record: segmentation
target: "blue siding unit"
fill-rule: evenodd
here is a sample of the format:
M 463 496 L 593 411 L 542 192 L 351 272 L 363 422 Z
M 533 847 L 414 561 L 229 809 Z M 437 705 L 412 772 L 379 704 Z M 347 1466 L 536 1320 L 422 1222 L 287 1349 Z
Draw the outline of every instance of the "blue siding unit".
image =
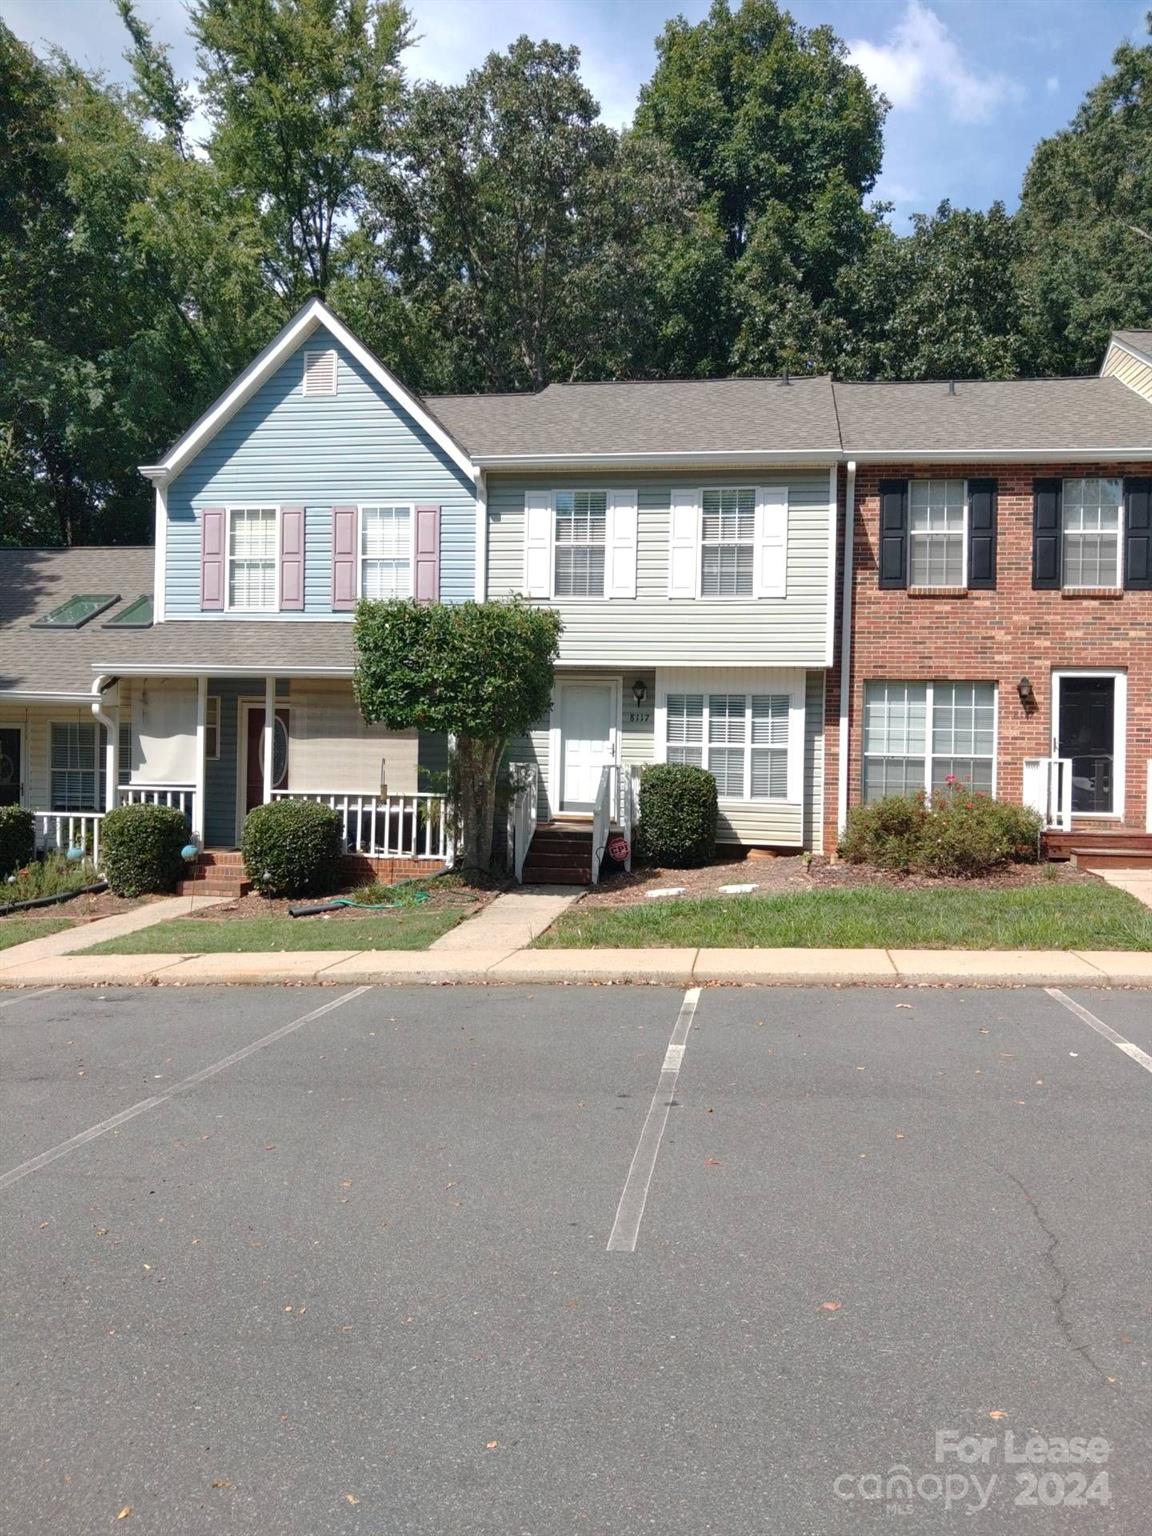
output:
M 305 606 L 302 611 L 275 615 L 283 620 L 351 617 L 331 612 L 331 507 L 376 501 L 419 502 L 441 505 L 441 599 L 460 602 L 475 596 L 475 490 L 469 478 L 353 358 L 322 329 L 308 339 L 236 413 L 173 482 L 168 491 L 166 617 L 212 619 L 229 615 L 200 614 L 200 511 L 205 507 L 238 503 L 306 506 Z M 332 346 L 338 354 L 339 386 L 335 396 L 305 396 L 301 389 L 304 350 Z

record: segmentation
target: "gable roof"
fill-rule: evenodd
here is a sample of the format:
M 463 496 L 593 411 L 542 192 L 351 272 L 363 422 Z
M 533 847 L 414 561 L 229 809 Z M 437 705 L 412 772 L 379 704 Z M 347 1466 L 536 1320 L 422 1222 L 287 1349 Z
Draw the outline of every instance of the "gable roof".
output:
M 1119 342 L 1122 346 L 1139 353 L 1147 360 L 1152 362 L 1152 330 L 1132 329 L 1113 331 L 1111 341 Z
M 536 394 L 427 397 L 426 404 L 481 465 L 495 461 L 570 461 L 781 457 L 835 459 L 841 448 L 830 377 L 802 377 L 786 383 L 777 378 L 629 381 L 551 385 Z
M 157 464 L 139 466 L 141 474 L 163 485 L 175 477 L 306 339 L 323 329 L 345 348 L 400 408 L 413 418 L 470 480 L 476 477 L 470 457 L 442 422 L 428 412 L 420 398 L 406 387 L 336 316 L 321 299 L 313 297 L 304 305 L 203 415 L 184 433 Z
M 153 592 L 154 550 L 150 547 L 103 546 L 53 549 L 0 549 L 0 695 L 43 696 L 65 702 L 92 699 L 93 667 L 108 650 L 143 656 L 156 629 L 112 631 L 104 628 L 141 595 Z M 121 600 L 77 629 L 37 628 L 35 624 L 75 593 L 118 593 Z
M 1152 457 L 1152 405 L 1113 376 L 1076 378 L 991 381 L 957 381 L 952 387 L 945 381 L 834 384 L 844 453 L 869 458 L 930 455 L 959 457 L 1048 456 L 1072 459 L 1083 456 Z

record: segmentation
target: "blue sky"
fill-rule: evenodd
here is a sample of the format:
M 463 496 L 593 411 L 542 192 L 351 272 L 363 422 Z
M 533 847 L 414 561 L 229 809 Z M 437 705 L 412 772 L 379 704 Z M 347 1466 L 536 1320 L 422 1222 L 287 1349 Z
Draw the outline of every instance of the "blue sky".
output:
M 1013 207 L 1034 143 L 1067 123 L 1086 90 L 1107 70 L 1114 49 L 1124 38 L 1143 39 L 1147 0 L 792 0 L 791 11 L 804 25 L 830 24 L 850 46 L 854 59 L 893 102 L 885 133 L 885 161 L 878 194 L 895 204 L 894 223 L 903 228 L 910 212 L 931 210 L 943 198 L 964 206 L 985 207 L 998 198 Z M 405 59 L 411 75 L 448 81 L 460 80 L 491 48 L 501 48 L 521 33 L 581 46 L 585 78 L 598 96 L 605 119 L 618 126 L 630 121 L 638 89 L 655 67 L 654 41 L 668 16 L 680 12 L 693 21 L 707 13 L 708 0 L 495 0 L 408 0 L 421 38 Z M 110 0 L 0 0 L 0 13 L 16 33 L 39 48 L 54 43 L 114 77 L 123 77 L 121 29 Z M 139 0 L 138 9 L 161 40 L 171 44 L 178 68 L 191 75 L 195 64 L 183 24 L 182 0 Z

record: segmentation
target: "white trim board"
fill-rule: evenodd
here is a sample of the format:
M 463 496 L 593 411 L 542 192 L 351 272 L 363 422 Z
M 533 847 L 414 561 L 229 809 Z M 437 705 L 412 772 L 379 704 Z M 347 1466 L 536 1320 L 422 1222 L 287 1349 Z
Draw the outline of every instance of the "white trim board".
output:
M 324 302 L 313 296 L 232 383 L 217 401 L 192 425 L 157 464 L 139 466 L 141 473 L 158 484 L 167 485 L 202 449 L 302 343 L 323 327 L 415 422 L 439 446 L 470 481 L 475 481 L 476 470 L 469 456 L 405 385 L 355 337 Z

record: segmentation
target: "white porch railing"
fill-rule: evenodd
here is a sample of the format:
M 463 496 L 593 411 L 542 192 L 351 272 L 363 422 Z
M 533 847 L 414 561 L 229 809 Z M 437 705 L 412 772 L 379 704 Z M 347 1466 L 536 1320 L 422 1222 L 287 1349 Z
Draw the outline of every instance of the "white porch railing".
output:
M 619 769 L 614 763 L 603 766 L 599 785 L 593 808 L 591 884 L 599 882 L 601 864 L 608 842 L 614 815 L 618 813 L 619 797 L 618 785 Z
M 1071 831 L 1072 803 L 1072 761 L 1067 758 L 1025 758 L 1023 765 L 1023 802 L 1043 818 L 1046 827 L 1054 830 Z
M 288 790 L 274 791 L 273 800 L 302 800 L 329 806 L 341 816 L 345 848 L 349 852 L 376 857 L 437 859 L 449 864 L 453 853 L 444 796 L 426 793 L 407 795 L 350 794 L 339 792 L 308 792 Z
M 84 812 L 34 811 L 36 848 L 40 852 L 53 852 L 65 854 L 79 849 L 98 868 L 100 859 L 100 827 L 104 813 Z
M 539 793 L 539 772 L 536 764 L 511 764 L 508 769 L 513 791 L 508 810 L 508 847 L 509 861 L 516 880 L 522 883 L 524 865 L 537 825 Z
M 119 804 L 152 804 L 175 808 L 181 811 L 191 824 L 195 797 L 195 787 L 191 785 L 175 785 L 135 783 L 118 788 Z
M 633 857 L 633 840 L 635 828 L 639 819 L 639 781 L 641 769 L 635 766 L 622 767 L 618 771 L 618 800 L 617 819 L 622 833 L 628 844 L 628 853 L 625 860 L 625 869 L 631 872 Z

